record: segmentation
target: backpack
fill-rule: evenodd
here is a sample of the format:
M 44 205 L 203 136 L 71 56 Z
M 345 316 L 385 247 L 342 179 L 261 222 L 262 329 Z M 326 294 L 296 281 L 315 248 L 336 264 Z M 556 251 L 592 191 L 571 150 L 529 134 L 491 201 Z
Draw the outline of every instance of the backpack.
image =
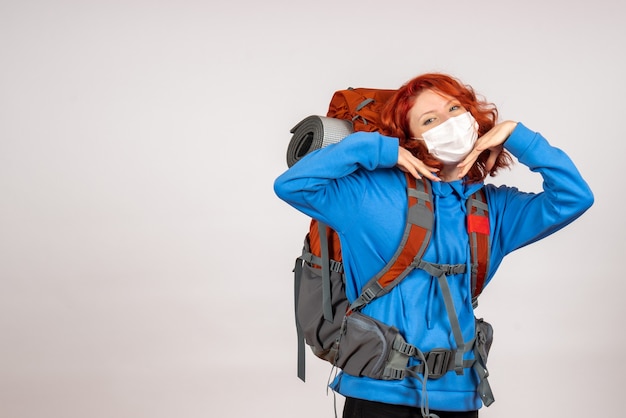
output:
M 466 265 L 440 265 L 423 261 L 421 257 L 428 246 L 434 220 L 433 215 L 430 182 L 426 179 L 417 179 L 406 173 L 408 204 L 406 225 L 402 240 L 393 257 L 379 273 L 368 281 L 355 301 L 350 304 L 346 297 L 340 240 L 336 232 L 322 222 L 312 219 L 305 239 L 302 253 L 296 260 L 294 271 L 294 300 L 298 346 L 298 378 L 305 380 L 305 348 L 307 344 L 315 355 L 352 375 L 388 380 L 404 379 L 408 375 L 422 374 L 427 378 L 439 378 L 452 369 L 462 375 L 463 369 L 471 367 L 476 370 L 480 379 L 479 392 L 487 406 L 494 400 L 487 382 L 486 358 L 491 344 L 493 332 L 490 325 L 481 319 L 476 319 L 476 336 L 472 341 L 464 343 L 447 284 L 446 275 L 464 272 Z M 457 350 L 437 349 L 423 354 L 419 348 L 407 343 L 398 330 L 360 312 L 367 303 L 386 294 L 415 268 L 421 268 L 438 278 L 457 345 Z M 327 118 L 346 120 L 352 122 L 352 130 L 378 131 L 380 110 L 395 91 L 371 89 L 348 89 L 335 92 L 330 103 Z M 481 188 L 468 199 L 467 224 L 470 241 L 472 302 L 474 306 L 483 288 L 488 270 L 490 248 L 488 208 L 484 192 Z M 463 354 L 469 350 L 474 350 L 475 360 L 463 360 Z M 419 359 L 419 366 L 406 367 L 411 357 Z M 301 123 L 291 131 L 296 136 Z
M 386 102 L 395 94 L 396 90 L 377 89 L 365 88 L 348 88 L 348 89 L 336 91 L 330 101 L 327 117 L 351 121 L 353 126 L 353 131 L 362 131 L 372 132 L 380 130 L 380 115 Z
M 286 158 L 288 167 L 292 166 L 307 154 L 315 150 L 340 141 L 348 135 L 356 131 L 366 131 L 371 132 L 379 130 L 380 124 L 380 114 L 384 105 L 395 92 L 395 90 L 390 90 L 363 88 L 350 88 L 335 92 L 331 100 L 326 117 L 314 115 L 304 119 L 291 129 L 292 137 L 287 150 Z

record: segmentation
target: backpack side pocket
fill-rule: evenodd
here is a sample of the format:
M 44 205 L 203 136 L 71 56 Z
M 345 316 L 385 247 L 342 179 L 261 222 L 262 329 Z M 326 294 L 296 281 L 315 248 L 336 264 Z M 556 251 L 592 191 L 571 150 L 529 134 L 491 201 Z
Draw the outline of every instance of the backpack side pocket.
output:
M 384 371 L 395 341 L 400 332 L 394 327 L 389 326 L 357 311 L 345 317 L 340 336 L 336 366 L 348 374 L 356 376 L 365 376 L 376 379 L 383 379 Z
M 348 302 L 345 296 L 344 282 L 342 273 L 331 271 L 331 301 L 333 312 L 333 322 L 324 319 L 322 301 L 322 271 L 306 262 L 303 265 L 302 277 L 298 295 L 296 318 L 302 330 L 306 342 L 311 348 L 315 355 L 327 361 L 333 363 L 336 357 L 335 344 L 339 336 L 344 316 L 348 306 Z

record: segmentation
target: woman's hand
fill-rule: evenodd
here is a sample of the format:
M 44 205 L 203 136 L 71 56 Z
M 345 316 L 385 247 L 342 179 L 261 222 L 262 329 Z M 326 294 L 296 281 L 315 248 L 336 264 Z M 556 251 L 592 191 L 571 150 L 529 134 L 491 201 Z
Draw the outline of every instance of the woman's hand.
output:
M 478 139 L 473 149 L 462 162 L 456 166 L 460 170 L 457 177 L 463 178 L 471 168 L 480 154 L 486 150 L 490 151 L 485 167 L 489 172 L 493 168 L 499 155 L 503 150 L 503 143 L 506 141 L 517 125 L 517 122 L 511 121 L 504 121 L 496 125 L 490 130 Z
M 419 179 L 423 176 L 433 181 L 441 181 L 433 172 L 438 172 L 439 169 L 425 165 L 421 160 L 417 158 L 409 151 L 403 147 L 399 147 L 397 167 L 399 167 L 402 171 L 407 172 Z

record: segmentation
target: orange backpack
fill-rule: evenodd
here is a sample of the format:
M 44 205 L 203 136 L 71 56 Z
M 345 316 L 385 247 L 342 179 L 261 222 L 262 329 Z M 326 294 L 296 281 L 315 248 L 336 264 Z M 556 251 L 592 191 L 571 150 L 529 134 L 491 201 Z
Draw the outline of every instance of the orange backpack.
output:
M 404 237 L 394 255 L 387 265 L 362 288 L 358 298 L 350 305 L 345 295 L 345 279 L 342 261 L 340 240 L 336 232 L 326 225 L 314 219 L 310 223 L 309 231 L 306 236 L 302 255 L 297 258 L 294 270 L 296 323 L 298 338 L 298 378 L 305 380 L 305 343 L 310 346 L 315 355 L 352 374 L 367 376 L 380 379 L 403 379 L 406 374 L 405 368 L 409 358 L 419 352 L 423 359 L 424 366 L 431 377 L 444 374 L 449 370 L 463 368 L 458 363 L 464 353 L 422 353 L 416 348 L 406 343 L 396 330 L 385 329 L 384 333 L 392 338 L 387 344 L 394 353 L 366 353 L 383 367 L 374 371 L 369 364 L 375 361 L 359 359 L 359 351 L 367 350 L 367 336 L 359 336 L 358 350 L 345 355 L 350 348 L 346 346 L 342 360 L 340 339 L 347 340 L 346 318 L 361 315 L 358 320 L 363 320 L 360 310 L 370 301 L 387 293 L 413 269 L 422 267 L 434 276 L 446 273 L 439 270 L 441 266 L 421 261 L 421 257 L 428 245 L 434 220 L 432 210 L 430 184 L 426 179 L 418 180 L 407 174 L 408 211 Z M 326 117 L 351 121 L 354 131 L 378 131 L 380 127 L 380 112 L 385 103 L 396 91 L 364 88 L 335 91 Z M 488 269 L 490 248 L 488 207 L 482 188 L 468 199 L 467 224 L 470 237 L 472 298 L 474 305 L 483 288 Z M 491 332 L 489 324 L 477 319 L 477 328 L 486 334 Z M 372 326 L 386 327 L 376 321 Z M 299 127 L 302 123 L 291 130 L 292 134 Z M 393 358 L 395 362 L 389 362 L 386 358 Z M 490 335 L 485 335 L 485 339 L 490 341 Z M 380 356 L 387 357 L 380 362 Z M 344 346 L 351 342 L 343 341 Z
M 338 90 L 333 94 L 326 117 L 350 121 L 352 124 L 352 132 L 362 131 L 373 132 L 380 130 L 380 115 L 384 105 L 397 90 L 362 88 L 349 88 L 344 90 Z M 341 251 L 339 239 L 335 232 L 331 228 L 326 227 L 329 241 L 328 245 L 331 259 L 341 261 Z M 316 226 L 317 222 L 314 218 L 311 222 L 309 239 L 311 248 L 319 255 L 315 250 L 320 248 L 319 233 Z
M 348 89 L 336 91 L 331 100 L 326 117 L 348 120 L 352 122 L 354 131 L 363 131 L 372 132 L 380 130 L 380 115 L 385 104 L 396 92 L 396 90 L 375 89 L 367 88 L 348 88 Z

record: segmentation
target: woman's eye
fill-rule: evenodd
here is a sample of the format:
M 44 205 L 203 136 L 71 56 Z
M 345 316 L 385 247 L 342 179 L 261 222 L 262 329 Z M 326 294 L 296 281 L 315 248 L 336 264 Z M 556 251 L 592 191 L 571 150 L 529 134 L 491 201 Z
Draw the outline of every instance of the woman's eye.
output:
M 433 121 L 434 123 L 435 118 L 429 118 L 424 121 L 423 125 L 428 125 L 432 123 Z
M 460 105 L 453 105 L 450 109 L 449 111 L 452 112 L 457 110 L 460 109 Z

